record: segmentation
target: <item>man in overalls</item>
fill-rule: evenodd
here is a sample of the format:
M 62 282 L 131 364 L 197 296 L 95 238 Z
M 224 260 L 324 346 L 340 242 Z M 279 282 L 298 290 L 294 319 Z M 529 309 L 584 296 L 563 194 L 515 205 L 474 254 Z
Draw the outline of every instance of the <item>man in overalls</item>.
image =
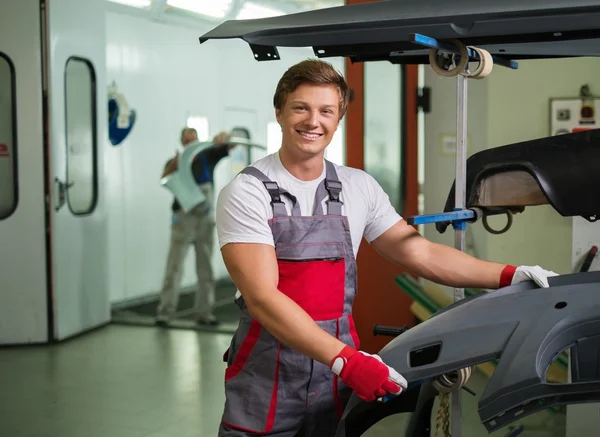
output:
M 356 255 L 363 236 L 382 256 L 419 276 L 447 285 L 491 289 L 530 279 L 547 288 L 547 276 L 555 274 L 536 267 L 516 267 L 479 260 L 447 246 L 432 243 L 422 237 L 397 214 L 386 195 L 373 177 L 361 170 L 335 165 L 324 159 L 324 153 L 346 111 L 349 92 L 345 79 L 327 63 L 319 60 L 306 60 L 290 68 L 279 81 L 274 97 L 276 118 L 282 129 L 281 149 L 249 166 L 221 191 L 217 204 L 217 232 L 224 262 L 239 291 L 237 302 L 241 309 L 240 323 L 226 355 L 225 389 L 226 401 L 219 432 L 220 437 L 265 435 L 283 437 L 305 436 L 334 437 L 341 414 L 352 391 L 363 400 L 373 401 L 389 393 L 398 394 L 407 386 L 406 380 L 377 356 L 359 352 L 360 344 L 352 316 L 352 306 L 356 291 Z

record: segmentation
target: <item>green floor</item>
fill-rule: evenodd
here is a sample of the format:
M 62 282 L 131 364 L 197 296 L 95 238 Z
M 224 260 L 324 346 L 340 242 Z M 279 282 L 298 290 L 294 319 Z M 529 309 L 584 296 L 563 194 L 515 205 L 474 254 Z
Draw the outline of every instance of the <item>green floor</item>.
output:
M 239 308 L 234 302 L 234 297 L 237 290 L 232 283 L 223 281 L 217 284 L 215 292 L 215 303 L 214 314 L 220 323 L 217 327 L 207 326 L 198 326 L 195 322 L 194 302 L 195 298 L 195 291 L 193 287 L 182 290 L 178 302 L 178 307 L 170 323 L 170 327 L 180 329 L 192 329 L 200 331 L 214 332 L 228 334 L 233 334 L 237 328 L 240 314 Z M 157 308 L 160 296 L 156 295 L 139 301 L 119 305 L 112 309 L 111 319 L 113 323 L 118 324 L 144 326 L 154 326 Z
M 0 349 L 0 437 L 216 437 L 224 400 L 222 379 L 225 365 L 220 358 L 230 342 L 231 335 L 188 330 L 118 325 L 113 324 L 57 346 L 45 347 Z M 564 415 L 550 416 L 543 413 L 522 420 L 527 429 L 520 436 L 545 437 L 564 436 Z M 476 411 L 476 399 L 466 394 L 464 398 L 464 437 L 481 437 L 489 435 L 478 422 Z M 402 424 L 404 417 L 399 415 L 381 422 L 366 435 L 370 437 L 403 437 Z M 477 373 L 469 385 L 480 395 L 483 389 L 484 379 Z M 506 428 L 492 435 L 505 436 Z

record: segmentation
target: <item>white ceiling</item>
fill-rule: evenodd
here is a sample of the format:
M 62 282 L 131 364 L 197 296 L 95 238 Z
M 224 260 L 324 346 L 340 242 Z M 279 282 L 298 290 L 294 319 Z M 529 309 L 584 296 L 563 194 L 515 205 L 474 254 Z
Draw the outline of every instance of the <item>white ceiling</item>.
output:
M 344 0 L 278 0 L 278 3 L 285 3 L 290 4 L 302 10 L 311 10 L 344 5 Z
M 218 22 L 226 20 L 260 18 L 310 10 L 344 5 L 344 0 L 106 0 L 112 4 L 121 7 L 149 13 L 155 17 L 166 14 L 183 16 Z

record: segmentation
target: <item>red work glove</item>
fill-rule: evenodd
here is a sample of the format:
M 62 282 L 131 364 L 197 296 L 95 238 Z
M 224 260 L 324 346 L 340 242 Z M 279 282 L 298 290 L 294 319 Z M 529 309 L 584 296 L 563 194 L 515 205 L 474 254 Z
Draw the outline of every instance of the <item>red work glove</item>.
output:
M 502 272 L 499 285 L 500 288 L 515 284 L 529 280 L 533 280 L 538 286 L 545 288 L 549 287 L 548 277 L 557 276 L 557 273 L 543 269 L 539 266 L 524 266 L 516 267 L 511 265 L 507 265 Z
M 392 368 L 383 363 L 382 359 L 377 355 L 372 355 L 346 346 L 332 361 L 330 366 L 331 370 L 341 378 L 343 382 L 351 388 L 361 400 L 370 402 L 382 397 L 389 393 L 397 395 L 408 386 L 405 378 Z

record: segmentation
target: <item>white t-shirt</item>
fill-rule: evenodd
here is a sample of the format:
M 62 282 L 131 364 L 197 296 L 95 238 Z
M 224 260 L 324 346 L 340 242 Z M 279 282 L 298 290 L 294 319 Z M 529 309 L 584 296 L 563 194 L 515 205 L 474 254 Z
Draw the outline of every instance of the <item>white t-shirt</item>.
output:
M 252 175 L 239 174 L 219 192 L 216 208 L 216 225 L 220 248 L 229 243 L 261 243 L 274 246 L 273 234 L 267 222 L 273 215 L 270 196 L 261 181 Z M 335 165 L 337 175 L 342 184 L 340 199 L 343 203 L 342 214 L 348 217 L 355 258 L 356 257 L 363 235 L 369 243 L 396 224 L 401 218 L 391 204 L 388 196 L 374 178 L 364 171 L 348 167 Z M 320 177 L 312 181 L 301 181 L 289 173 L 282 164 L 278 152 L 260 159 L 252 165 L 262 172 L 270 179 L 296 197 L 303 215 L 312 215 L 317 187 L 326 176 L 326 168 L 323 164 L 323 171 Z M 282 195 L 288 214 L 291 214 L 292 205 L 288 198 Z M 322 201 L 323 211 L 327 212 L 327 194 Z

